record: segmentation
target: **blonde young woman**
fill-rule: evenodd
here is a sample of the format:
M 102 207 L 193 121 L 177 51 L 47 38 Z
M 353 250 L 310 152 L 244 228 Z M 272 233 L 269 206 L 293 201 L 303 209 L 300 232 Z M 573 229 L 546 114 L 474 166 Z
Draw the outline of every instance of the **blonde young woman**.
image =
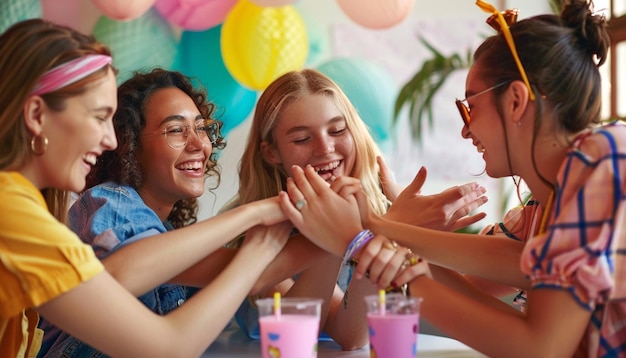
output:
M 468 215 L 486 201 L 483 188 L 474 183 L 452 188 L 438 195 L 424 196 L 418 194 L 427 172 L 421 170 L 414 181 L 387 213 L 390 203 L 382 189 L 395 199 L 399 191 L 390 178 L 389 171 L 382 161 L 378 147 L 355 109 L 336 83 L 317 70 L 305 69 L 284 74 L 268 86 L 257 103 L 252 126 L 240 165 L 240 179 L 238 196 L 225 209 L 277 195 L 285 189 L 294 165 L 311 165 L 328 185 L 341 176 L 357 177 L 363 185 L 370 204 L 378 214 L 437 229 L 454 230 L 480 220 L 485 214 Z M 345 349 L 356 349 L 367 343 L 367 325 L 365 320 L 363 295 L 374 293 L 379 287 L 400 287 L 407 279 L 395 275 L 403 272 L 402 265 L 411 255 L 410 251 L 379 235 L 368 244 L 376 253 L 376 258 L 386 267 L 370 271 L 369 276 L 375 284 L 365 280 L 350 280 L 351 267 L 342 265 L 342 256 L 328 255 L 310 263 L 301 273 L 266 292 L 276 289 L 287 295 L 304 295 L 324 298 L 325 305 L 322 320 L 323 331 Z M 309 240 L 315 243 L 328 239 L 341 242 L 358 234 L 359 228 L 346 224 L 336 215 L 337 221 L 305 236 Z M 236 315 L 240 324 L 253 337 L 257 327 L 256 310 L 246 303 Z M 301 260 L 320 251 L 320 247 L 313 247 L 292 259 Z M 307 206 L 305 201 L 297 203 L 300 208 Z M 295 239 L 303 239 L 302 235 L 294 235 Z
M 411 294 L 424 297 L 421 314 L 447 334 L 492 357 L 617 357 L 626 355 L 626 301 L 624 276 L 626 236 L 623 227 L 626 219 L 626 125 L 619 122 L 601 123 L 601 78 L 598 68 L 606 60 L 610 42 L 605 18 L 594 11 L 592 1 L 567 0 L 560 15 L 538 15 L 509 25 L 493 6 L 479 0 L 477 4 L 496 18 L 498 34 L 487 38 L 474 53 L 474 62 L 466 79 L 466 99 L 456 101 L 465 125 L 461 135 L 471 140 L 485 160 L 486 172 L 493 177 L 519 176 L 528 186 L 539 204 L 529 221 L 528 237 L 522 242 L 477 235 L 448 234 L 392 222 L 372 213 L 356 182 L 333 186 L 342 195 L 333 195 L 311 169 L 294 171 L 297 185 L 290 184 L 291 201 L 285 195 L 283 203 L 288 215 L 304 234 L 327 222 L 315 211 L 306 208 L 334 206 L 345 212 L 342 221 L 353 220 L 354 198 L 348 193 L 357 192 L 365 228 L 397 240 L 430 262 L 527 289 L 527 306 L 525 310 L 516 310 L 479 292 L 453 288 L 422 275 L 409 284 Z M 348 244 L 337 246 L 335 241 L 327 240 L 324 247 L 333 252 L 342 252 Z M 305 199 L 310 204 L 297 211 L 292 203 Z M 360 256 L 363 266 L 371 255 L 364 251 Z M 423 271 L 428 274 L 427 265 L 421 264 Z

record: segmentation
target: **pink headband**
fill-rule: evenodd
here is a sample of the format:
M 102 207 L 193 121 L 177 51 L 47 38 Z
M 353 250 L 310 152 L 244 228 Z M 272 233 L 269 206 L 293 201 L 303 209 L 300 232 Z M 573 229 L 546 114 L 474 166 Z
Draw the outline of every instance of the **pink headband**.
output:
M 62 64 L 44 73 L 31 93 L 33 95 L 40 95 L 52 92 L 78 81 L 93 73 L 112 62 L 112 57 L 104 55 L 87 55 Z

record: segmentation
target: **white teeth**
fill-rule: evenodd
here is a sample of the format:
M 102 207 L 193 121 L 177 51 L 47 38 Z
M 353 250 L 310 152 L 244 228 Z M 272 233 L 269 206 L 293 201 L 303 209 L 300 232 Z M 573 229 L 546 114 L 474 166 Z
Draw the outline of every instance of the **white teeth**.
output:
M 181 164 L 176 167 L 177 169 L 186 170 L 198 170 L 202 168 L 203 163 L 198 161 L 199 162 L 188 162 Z
M 332 170 L 338 167 L 340 163 L 340 161 L 336 161 L 332 162 L 323 166 L 317 166 L 313 168 L 318 172 L 323 171 L 327 171 Z
M 85 154 L 87 155 L 83 156 L 83 160 L 87 163 L 93 166 L 94 165 L 96 164 L 97 160 L 97 159 L 96 155 L 92 154 Z

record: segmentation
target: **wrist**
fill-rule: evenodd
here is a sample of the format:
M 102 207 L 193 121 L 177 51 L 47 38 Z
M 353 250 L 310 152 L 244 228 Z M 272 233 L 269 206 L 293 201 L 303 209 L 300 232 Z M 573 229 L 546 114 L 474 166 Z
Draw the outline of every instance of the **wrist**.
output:
M 342 260 L 345 263 L 352 259 L 355 253 L 361 248 L 375 236 L 373 232 L 367 229 L 364 229 L 355 235 L 354 237 L 347 247 Z
M 262 208 L 255 208 L 259 205 L 257 201 L 252 201 L 254 202 L 247 203 L 240 206 L 237 208 L 241 208 L 244 212 L 243 217 L 246 217 L 245 224 L 245 231 L 253 227 L 263 224 L 263 212 L 264 212 Z
M 366 228 L 370 230 L 378 233 L 383 227 L 382 223 L 386 221 L 386 218 L 383 216 L 374 215 L 370 215 L 364 223 L 364 228 Z

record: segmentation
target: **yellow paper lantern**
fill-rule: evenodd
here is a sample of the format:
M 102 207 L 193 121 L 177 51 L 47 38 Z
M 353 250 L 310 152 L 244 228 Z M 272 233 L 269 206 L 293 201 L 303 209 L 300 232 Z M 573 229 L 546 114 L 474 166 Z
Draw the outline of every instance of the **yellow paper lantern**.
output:
M 226 17 L 222 25 L 221 44 L 222 56 L 226 67 L 233 77 L 242 85 L 255 90 L 263 90 L 275 79 L 286 72 L 302 68 L 307 58 L 309 46 L 305 23 L 300 15 L 292 5 L 280 7 L 261 7 L 247 0 L 240 0 Z

